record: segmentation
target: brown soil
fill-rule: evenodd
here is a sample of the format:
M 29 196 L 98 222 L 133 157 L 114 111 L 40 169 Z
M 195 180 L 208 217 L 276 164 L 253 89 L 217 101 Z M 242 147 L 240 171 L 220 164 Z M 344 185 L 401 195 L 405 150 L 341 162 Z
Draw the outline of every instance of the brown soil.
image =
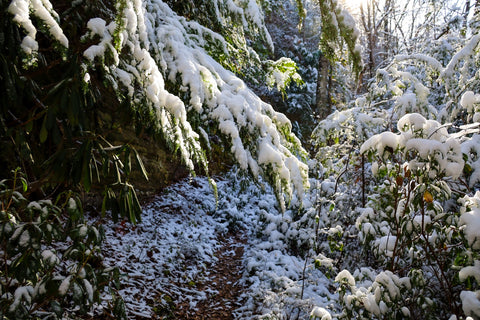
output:
M 223 320 L 234 319 L 233 311 L 242 305 L 238 301 L 243 290 L 242 286 L 238 283 L 242 276 L 243 271 L 242 266 L 242 259 L 244 251 L 243 245 L 246 243 L 246 237 L 240 233 L 230 234 L 225 237 L 221 236 L 218 241 L 224 244 L 214 255 L 219 258 L 216 264 L 211 266 L 210 273 L 205 281 L 194 285 L 193 288 L 200 291 L 206 292 L 205 289 L 214 290 L 218 294 L 207 293 L 207 299 L 198 303 L 195 310 L 191 309 L 187 303 L 177 305 L 174 313 L 175 319 L 194 320 Z

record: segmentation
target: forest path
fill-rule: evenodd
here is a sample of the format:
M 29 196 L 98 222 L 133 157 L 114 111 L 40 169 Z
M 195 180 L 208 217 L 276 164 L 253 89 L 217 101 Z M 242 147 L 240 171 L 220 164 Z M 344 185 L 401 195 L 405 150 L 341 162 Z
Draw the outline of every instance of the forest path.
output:
M 185 302 L 178 305 L 174 314 L 176 319 L 197 320 L 222 320 L 235 319 L 233 314 L 234 310 L 241 306 L 240 298 L 243 288 L 239 281 L 242 277 L 243 271 L 243 260 L 244 248 L 247 242 L 244 232 L 240 231 L 235 233 L 231 232 L 225 235 L 219 235 L 218 240 L 221 247 L 216 250 L 215 255 L 218 259 L 214 264 L 210 266 L 207 277 L 203 281 L 199 282 L 194 285 L 195 289 L 206 294 L 205 299 L 199 302 L 194 308 L 190 308 L 189 304 Z
M 250 230 L 254 224 L 255 211 L 247 195 L 242 199 L 229 189 L 223 191 L 224 197 L 217 203 L 207 179 L 203 178 L 195 178 L 174 185 L 160 195 L 156 196 L 144 205 L 141 222 L 134 226 L 124 221 L 112 225 L 106 221 L 98 221 L 105 229 L 106 238 L 103 248 L 106 265 L 116 265 L 120 272 L 120 289 L 118 293 L 124 298 L 128 319 L 213 319 L 238 319 L 238 309 L 242 306 L 242 315 L 254 308 L 250 301 L 247 307 L 242 299 L 250 288 L 241 287 L 245 276 L 244 268 L 246 257 L 251 247 Z M 217 183 L 223 188 L 229 187 L 227 179 Z

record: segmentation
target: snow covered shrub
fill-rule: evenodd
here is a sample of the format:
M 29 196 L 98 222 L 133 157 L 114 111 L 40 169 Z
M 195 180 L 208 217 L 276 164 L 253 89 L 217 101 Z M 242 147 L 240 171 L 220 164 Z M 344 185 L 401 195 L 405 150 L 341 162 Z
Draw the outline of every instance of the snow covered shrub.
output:
M 365 98 L 359 98 L 356 102 L 356 106 L 342 111 L 336 111 L 318 124 L 313 134 L 313 143 L 317 149 L 316 159 L 313 163 L 311 176 L 318 178 L 312 185 L 315 193 L 315 203 L 316 211 L 305 221 L 315 233 L 315 249 L 317 253 L 328 252 L 327 256 L 335 258 L 339 264 L 349 263 L 345 260 L 354 260 L 353 256 L 344 255 L 349 251 L 345 246 L 355 246 L 355 220 L 359 213 L 356 208 L 364 206 L 366 192 L 369 188 L 368 174 L 366 172 L 365 158 L 357 151 L 362 143 L 369 137 L 384 130 L 386 123 L 385 111 L 379 110 L 371 110 Z
M 345 269 L 336 276 L 335 281 L 339 283 L 340 304 L 344 305 L 344 313 L 340 316 L 346 319 L 401 319 L 410 317 L 410 310 L 405 306 L 406 302 L 404 298 L 408 294 L 408 290 L 411 289 L 410 278 L 406 277 L 401 278 L 390 271 L 381 272 L 377 275 L 369 268 L 362 268 L 355 272 L 355 277 Z M 355 278 L 359 279 L 356 282 Z
M 460 256 L 456 264 L 460 269 L 458 276 L 460 281 L 465 285 L 460 295 L 463 311 L 466 315 L 478 318 L 480 315 L 480 301 L 478 296 L 480 281 L 480 247 L 479 243 L 480 239 L 479 227 L 480 219 L 480 191 L 478 191 L 472 196 L 466 196 L 459 200 L 462 204 L 460 211 L 461 214 L 459 222 L 465 236 L 464 241 L 466 246 L 470 250 L 466 250 L 462 256 Z
M 371 90 L 370 99 L 377 101 L 385 108 L 389 108 L 393 107 L 393 111 L 391 115 L 393 121 L 397 121 L 404 115 L 408 113 L 419 113 L 429 118 L 435 119 L 438 112 L 429 100 L 431 96 L 430 86 L 426 85 L 425 77 L 429 77 L 429 73 L 436 72 L 437 65 L 431 61 L 437 61 L 424 55 L 407 56 L 416 63 L 412 66 L 403 62 L 409 59 L 405 56 L 396 56 L 394 62 L 385 68 L 377 70 L 377 80 L 373 84 Z M 420 68 L 425 63 L 431 68 Z M 418 72 L 419 69 L 426 73 Z
M 208 47 L 213 43 L 223 50 L 224 56 L 228 57 L 230 50 L 237 49 L 234 39 L 225 38 L 207 27 L 179 16 L 163 1 L 155 0 L 137 1 L 118 2 L 117 17 L 109 23 L 101 18 L 90 19 L 86 39 L 99 39 L 98 44 L 92 45 L 84 51 L 87 69 L 104 69 L 109 80 L 119 95 L 141 114 L 151 115 L 157 129 L 172 148 L 179 152 L 187 167 L 192 171 L 196 162 L 207 171 L 208 167 L 206 153 L 211 152 L 210 139 L 221 137 L 221 141 L 242 169 L 250 172 L 253 176 L 264 175 L 275 188 L 280 202 L 284 208 L 284 194 L 288 203 L 295 190 L 300 198 L 307 183 L 307 167 L 299 158 L 304 160 L 306 155 L 298 139 L 291 132 L 291 123 L 284 115 L 276 112 L 251 91 L 242 80 L 226 69 L 221 57 L 208 51 Z M 235 12 L 240 15 L 244 28 L 251 27 L 247 22 L 250 18 L 259 29 L 264 28 L 260 9 L 251 1 L 245 8 L 232 3 L 225 7 L 214 0 L 213 5 L 218 6 L 218 14 L 228 14 L 233 6 Z M 268 63 L 271 77 L 280 89 L 291 81 L 299 81 L 293 62 L 287 58 Z
M 476 225 L 473 193 L 479 185 L 478 142 L 478 38 L 474 36 L 464 43 L 461 39 L 453 45 L 441 47 L 447 52 L 437 52 L 435 58 L 425 54 L 398 55 L 389 66 L 378 70 L 376 82 L 371 85 L 369 93 L 357 100 L 358 106 L 367 106 L 365 119 L 380 117 L 376 127 L 365 125 L 357 114 L 348 122 L 347 112 L 330 114 L 330 122 L 321 123 L 315 131 L 324 179 L 317 185 L 318 199 L 316 221 L 326 240 L 343 231 L 343 239 L 335 239 L 334 246 L 322 245 L 320 252 L 335 259 L 334 267 L 345 268 L 336 278 L 339 287 L 341 311 L 338 317 L 346 319 L 397 319 L 402 318 L 425 319 L 478 317 L 478 287 L 475 270 L 477 257 L 476 237 L 472 232 Z M 362 246 L 349 246 L 347 240 L 358 235 L 359 242 L 351 241 Z M 334 254 L 332 248 L 338 251 L 345 250 L 343 254 Z M 338 126 L 331 136 L 329 129 Z M 379 134 L 386 126 L 391 130 Z M 377 116 L 371 111 L 377 107 Z M 353 216 L 355 228 L 350 225 Z M 318 261 L 325 260 L 320 254 Z M 365 127 L 373 130 L 363 132 Z M 345 260 L 356 257 L 349 263 Z
M 298 68 L 295 62 L 289 58 L 284 57 L 276 61 L 270 61 L 268 64 L 267 80 L 266 82 L 268 87 L 272 87 L 276 86 L 277 90 L 281 92 L 284 97 L 286 94 L 286 88 L 293 82 L 299 85 L 303 83 L 301 77 L 297 72 Z
M 314 307 L 314 308 L 310 314 L 310 318 L 308 319 L 321 320 L 331 320 L 332 318 L 330 314 L 326 309 L 319 307 Z
M 61 318 L 67 316 L 81 315 L 91 311 L 93 305 L 103 301 L 103 291 L 118 280 L 118 270 L 103 266 L 100 245 L 103 238 L 102 227 L 85 224 L 79 199 L 69 191 L 60 195 L 54 202 L 48 199 L 36 201 L 29 201 L 25 197 L 28 193 L 28 184 L 19 171 L 15 170 L 13 180 L 0 180 L 0 246 L 1 250 L 0 293 L 2 297 L 0 305 L 0 317 L 8 319 L 24 319 L 42 317 Z M 116 297 L 113 285 L 111 291 L 112 300 L 105 307 L 105 312 L 112 312 L 117 318 L 125 318 L 121 298 Z
M 403 54 L 395 56 L 393 61 L 387 67 L 377 70 L 377 78 L 370 89 L 371 100 L 388 109 L 393 107 L 392 119 L 394 123 L 407 113 L 419 113 L 430 119 L 437 119 L 443 123 L 448 122 L 456 122 L 460 124 L 465 124 L 465 107 L 461 100 L 463 94 L 470 91 L 477 91 L 480 84 L 477 71 L 480 66 L 478 57 L 480 53 L 479 46 L 480 38 L 477 34 L 468 39 L 458 38 L 438 41 L 439 45 L 426 48 L 424 53 Z M 469 99 L 464 103 L 473 101 Z
M 320 122 L 312 133 L 313 143 L 316 148 L 317 154 L 317 159 L 321 160 L 324 168 L 330 171 L 330 170 L 337 171 L 341 168 L 332 167 L 331 159 L 338 159 L 338 155 L 347 155 L 349 150 L 353 150 L 358 149 L 361 144 L 373 135 L 382 131 L 387 126 L 386 112 L 380 109 L 372 109 L 368 104 L 370 103 L 363 97 L 356 99 L 355 105 L 350 108 L 332 113 L 324 120 Z
M 465 140 L 462 144 L 462 150 L 466 162 L 465 169 L 464 168 L 466 182 L 470 188 L 474 188 L 478 190 L 478 183 L 480 183 L 480 134 L 475 134 L 470 137 L 465 139 Z
M 466 91 L 478 91 L 480 80 L 478 74 L 478 70 L 480 67 L 479 58 L 480 52 L 479 48 L 480 40 L 480 35 L 476 34 L 466 41 L 460 50 L 455 53 L 447 65 L 441 69 L 440 80 L 445 83 L 446 100 L 445 103 L 446 107 L 441 115 L 446 121 L 455 121 L 460 116 L 461 117 L 463 112 L 462 107 L 465 107 L 460 98 Z
M 399 133 L 386 132 L 373 136 L 362 145 L 360 152 L 368 155 L 376 182 L 376 186 L 356 223 L 359 230 L 359 237 L 364 245 L 364 254 L 373 256 L 380 270 L 388 270 L 392 277 L 402 278 L 402 304 L 389 304 L 393 299 L 390 287 L 386 287 L 390 292 L 388 297 L 377 292 L 376 278 L 385 273 L 382 271 L 375 276 L 375 282 L 366 289 L 372 295 L 359 298 L 360 304 L 356 305 L 356 312 L 361 313 L 360 309 L 364 308 L 369 312 L 367 318 L 373 315 L 392 319 L 399 315 L 426 318 L 436 318 L 453 314 L 460 315 L 457 272 L 452 266 L 461 254 L 471 249 L 462 244 L 461 231 L 458 214 L 448 209 L 453 205 L 445 205 L 452 201 L 452 182 L 462 176 L 464 163 L 460 141 L 436 121 L 426 119 L 419 114 L 407 114 L 399 120 L 397 126 Z M 346 303 L 347 315 L 353 304 Z M 351 289 L 351 293 L 355 296 L 358 290 Z M 436 310 L 428 314 L 427 309 Z

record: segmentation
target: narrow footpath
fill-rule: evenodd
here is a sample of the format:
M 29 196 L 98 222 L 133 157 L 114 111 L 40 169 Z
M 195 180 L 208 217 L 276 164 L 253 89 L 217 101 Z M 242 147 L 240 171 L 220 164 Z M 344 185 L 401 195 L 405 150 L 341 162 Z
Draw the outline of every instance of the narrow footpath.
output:
M 207 278 L 202 282 L 195 284 L 195 289 L 206 293 L 206 299 L 199 302 L 194 309 L 190 308 L 187 302 L 176 306 L 175 319 L 196 320 L 225 320 L 234 319 L 233 311 L 241 306 L 240 297 L 243 289 L 239 282 L 243 274 L 242 261 L 246 242 L 246 238 L 242 233 L 230 234 L 224 236 L 220 236 L 218 240 L 222 245 L 214 254 L 219 260 L 210 267 Z

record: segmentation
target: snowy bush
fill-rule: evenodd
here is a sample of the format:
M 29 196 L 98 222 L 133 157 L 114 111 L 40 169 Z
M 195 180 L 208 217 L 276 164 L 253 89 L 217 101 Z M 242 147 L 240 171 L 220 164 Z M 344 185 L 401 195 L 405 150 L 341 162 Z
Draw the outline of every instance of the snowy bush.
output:
M 457 179 L 462 173 L 464 163 L 459 141 L 450 135 L 447 130 L 434 120 L 427 120 L 419 114 L 407 114 L 399 120 L 397 125 L 399 133 L 386 132 L 373 136 L 362 145 L 361 153 L 368 152 L 372 163 L 373 174 L 377 180 L 377 186 L 365 209 L 356 222 L 360 231 L 359 236 L 365 246 L 365 250 L 374 256 L 380 265 L 402 277 L 408 276 L 411 287 L 402 297 L 411 296 L 410 305 L 405 306 L 411 315 L 420 315 L 425 304 L 430 307 L 454 313 L 458 312 L 458 293 L 453 283 L 456 273 L 450 266 L 462 251 L 459 241 L 458 214 L 447 211 L 443 204 L 451 199 L 452 191 L 448 182 Z
M 476 35 L 467 40 L 460 38 L 438 41 L 438 46 L 427 47 L 425 53 L 402 54 L 395 56 L 393 60 L 388 66 L 377 70 L 377 79 L 371 86 L 368 98 L 384 108 L 395 108 L 391 118 L 395 122 L 407 113 L 419 113 L 430 119 L 437 119 L 443 123 L 450 122 L 456 122 L 460 124 L 465 124 L 466 109 L 471 112 L 472 106 L 475 101 L 472 96 L 468 95 L 466 100 L 461 99 L 462 95 L 470 91 L 476 92 L 479 84 L 477 72 L 479 66 L 478 61 L 480 36 Z
M 343 270 L 337 275 L 340 309 L 338 318 L 379 319 L 420 318 L 425 319 L 478 317 L 478 307 L 476 269 L 477 259 L 476 236 L 476 198 L 473 194 L 478 186 L 478 108 L 476 62 L 478 39 L 474 36 L 466 41 L 460 39 L 454 45 L 441 47 L 447 52 L 435 52 L 435 59 L 427 54 L 398 55 L 390 65 L 377 71 L 377 78 L 367 94 L 357 99 L 357 105 L 366 116 L 353 109 L 334 113 L 317 127 L 315 136 L 322 165 L 321 169 L 327 178 L 317 186 L 319 197 L 316 220 L 327 235 L 331 230 L 343 230 L 343 235 L 337 247 L 323 245 L 323 253 L 334 260 L 334 269 Z M 349 236 L 358 237 L 360 248 L 348 244 Z M 377 117 L 379 121 L 373 127 L 371 120 Z M 356 229 L 351 226 L 352 216 L 355 221 Z M 326 161 L 323 155 L 326 151 L 329 155 Z M 345 190 L 352 196 L 344 197 Z M 329 131 L 330 127 L 343 129 Z M 358 260 L 347 261 L 352 256 Z M 344 218 L 347 211 L 350 219 Z
M 83 315 L 92 311 L 94 305 L 106 300 L 103 290 L 109 288 L 111 282 L 118 280 L 118 270 L 103 265 L 100 250 L 103 234 L 101 226 L 90 225 L 85 222 L 79 199 L 69 191 L 63 194 L 54 201 L 50 200 L 30 201 L 24 197 L 28 190 L 28 183 L 17 169 L 12 180 L 0 180 L 0 241 L 2 254 L 0 278 L 0 292 L 2 299 L 0 306 L 0 317 L 8 319 L 22 319 L 42 317 L 62 318 L 66 315 Z M 113 283 L 110 289 L 111 299 L 105 303 L 105 312 L 120 318 L 125 318 L 122 299 L 115 295 Z
M 467 196 L 459 200 L 461 203 L 459 224 L 463 230 L 465 237 L 464 243 L 471 249 L 465 252 L 461 257 L 461 263 L 457 263 L 461 268 L 458 275 L 460 282 L 464 284 L 464 290 L 460 293 L 460 297 L 462 304 L 462 309 L 465 314 L 469 316 L 476 317 L 480 317 L 480 301 L 478 297 L 478 292 L 480 281 L 480 275 L 479 271 L 480 261 L 480 248 L 479 244 L 480 238 L 479 230 L 480 216 L 479 207 L 480 209 L 480 193 L 478 190 L 473 197 Z
M 355 236 L 357 232 L 355 228 L 355 220 L 360 213 L 358 208 L 365 204 L 367 193 L 370 187 L 370 182 L 367 164 L 364 157 L 358 151 L 362 143 L 371 136 L 384 130 L 387 116 L 385 111 L 372 109 L 365 98 L 359 98 L 351 108 L 341 111 L 336 111 L 319 123 L 312 135 L 314 139 L 313 143 L 317 148 L 316 160 L 311 162 L 311 176 L 317 178 L 311 182 L 316 210 L 307 211 L 307 215 L 300 220 L 299 224 L 312 229 L 315 254 L 323 253 L 336 261 L 334 270 L 322 268 L 327 274 L 331 273 L 357 259 L 357 253 L 351 253 L 358 245 Z
M 293 198 L 294 191 L 301 200 L 307 181 L 306 154 L 297 138 L 291 132 L 291 123 L 284 115 L 276 112 L 269 104 L 265 103 L 248 88 L 244 82 L 233 73 L 246 74 L 239 70 L 258 60 L 258 67 L 246 68 L 247 72 L 257 69 L 261 80 L 282 90 L 292 81 L 300 81 L 294 62 L 286 57 L 277 61 L 265 60 L 248 44 L 254 39 L 264 43 L 266 49 L 273 50 L 272 42 L 264 24 L 262 10 L 255 1 L 198 3 L 199 7 L 207 5 L 211 8 L 196 21 L 190 20 L 176 14 L 171 7 L 186 15 L 195 11 L 196 6 L 191 8 L 158 0 L 117 0 L 107 16 L 91 18 L 86 25 L 87 33 L 80 39 L 68 39 L 58 23 L 58 15 L 50 2 L 16 0 L 11 2 L 9 9 L 12 20 L 26 30 L 23 47 L 25 55 L 31 55 L 39 49 L 35 36 L 40 26 L 31 19 L 38 16 L 48 27 L 47 34 L 67 48 L 69 42 L 83 41 L 88 44 L 81 59 L 85 89 L 93 91 L 93 76 L 100 76 L 116 90 L 119 99 L 130 105 L 135 115 L 148 127 L 152 124 L 174 151 L 179 153 L 187 168 L 193 171 L 195 164 L 208 171 L 207 154 L 212 152 L 210 139 L 220 135 L 222 143 L 242 169 L 251 173 L 255 177 L 264 175 L 275 188 L 282 207 Z M 220 23 L 224 28 L 209 29 Z
M 371 136 L 380 132 L 386 127 L 386 112 L 382 110 L 376 110 L 367 105 L 367 101 L 363 98 L 359 98 L 356 102 L 356 106 L 340 111 L 336 111 L 320 122 L 312 133 L 313 143 L 317 149 L 317 159 L 321 161 L 323 166 L 326 168 L 332 167 L 327 162 L 337 158 L 341 154 L 347 154 L 349 150 L 358 149 L 361 144 Z
M 410 278 L 406 277 L 401 278 L 389 271 L 382 272 L 372 278 L 373 274 L 371 269 L 363 268 L 355 273 L 359 281 L 358 284 L 354 277 L 346 269 L 339 273 L 335 279 L 340 285 L 340 303 L 345 306 L 343 316 L 347 319 L 372 319 L 376 318 L 383 319 L 390 319 L 407 318 L 411 315 L 409 309 L 405 307 L 405 297 L 407 294 L 407 290 L 411 288 Z
M 88 37 L 98 36 L 101 42 L 86 49 L 84 53 L 88 63 L 93 66 L 99 61 L 104 63 L 112 83 L 119 93 L 128 92 L 126 99 L 132 102 L 133 106 L 153 115 L 164 138 L 175 150 L 179 150 L 182 158 L 189 169 L 193 170 L 195 161 L 207 169 L 207 165 L 204 148 L 210 147 L 210 137 L 220 133 L 224 138 L 224 142 L 242 170 L 249 170 L 255 177 L 262 173 L 276 188 L 280 203 L 284 206 L 282 191 L 289 202 L 295 189 L 300 198 L 307 183 L 307 168 L 298 158 L 305 158 L 305 153 L 298 139 L 292 134 L 290 121 L 282 114 L 275 112 L 271 106 L 261 101 L 246 85 L 243 81 L 227 70 L 204 49 L 213 41 L 222 44 L 226 55 L 231 44 L 220 35 L 194 22 L 188 21 L 178 16 L 163 1 L 127 1 L 119 10 L 116 20 L 109 23 L 99 18 L 91 19 L 87 25 L 89 29 Z M 291 80 L 299 81 L 294 63 L 289 58 L 270 63 L 269 83 L 283 89 Z M 243 19 L 259 16 L 258 8 L 237 9 L 245 15 Z M 112 60 L 106 60 L 107 56 L 112 56 Z M 201 146 L 202 139 L 206 144 Z M 254 20 L 257 25 L 261 22 Z

